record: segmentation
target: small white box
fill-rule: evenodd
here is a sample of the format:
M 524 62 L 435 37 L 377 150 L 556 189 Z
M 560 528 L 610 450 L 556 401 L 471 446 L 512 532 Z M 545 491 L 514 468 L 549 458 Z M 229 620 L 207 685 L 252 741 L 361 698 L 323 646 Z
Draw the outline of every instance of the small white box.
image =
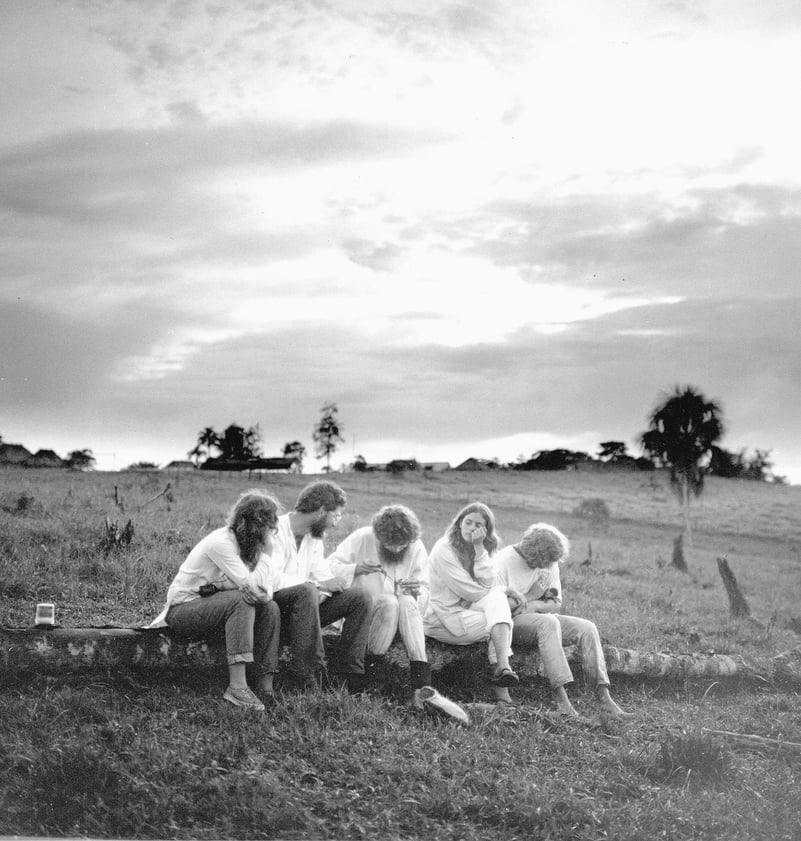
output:
M 35 622 L 36 626 L 53 626 L 55 623 L 55 607 L 53 603 L 38 603 L 36 609 Z

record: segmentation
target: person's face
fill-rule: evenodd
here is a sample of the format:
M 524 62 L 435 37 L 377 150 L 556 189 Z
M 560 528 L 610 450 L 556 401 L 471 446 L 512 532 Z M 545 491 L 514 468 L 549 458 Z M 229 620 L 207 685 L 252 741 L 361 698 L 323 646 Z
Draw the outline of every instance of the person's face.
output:
M 320 539 L 324 536 L 327 530 L 336 526 L 342 518 L 342 507 L 330 511 L 321 508 L 317 518 L 312 524 L 310 532 L 313 537 Z
M 477 529 L 482 528 L 487 532 L 487 522 L 485 517 L 479 512 L 470 512 L 462 520 L 460 527 L 461 536 L 468 543 L 472 542 L 472 535 Z
M 393 545 L 388 545 L 381 542 L 377 541 L 379 553 L 379 557 L 381 561 L 391 566 L 399 564 L 402 560 L 410 544 L 404 543 Z

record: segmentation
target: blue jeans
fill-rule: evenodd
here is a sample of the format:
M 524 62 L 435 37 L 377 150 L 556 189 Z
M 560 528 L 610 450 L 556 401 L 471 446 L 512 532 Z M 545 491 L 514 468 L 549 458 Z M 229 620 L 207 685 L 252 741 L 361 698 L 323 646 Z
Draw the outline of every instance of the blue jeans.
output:
M 250 605 L 245 602 L 239 590 L 224 590 L 210 596 L 170 606 L 166 618 L 167 624 L 176 634 L 191 640 L 204 640 L 224 632 L 227 661 L 229 665 L 237 663 L 255 663 L 259 674 L 273 673 L 278 670 L 278 659 L 281 621 L 279 607 L 273 600 L 265 604 Z
M 357 588 L 350 588 L 341 592 L 335 593 L 324 600 L 319 606 L 320 625 L 324 627 L 340 619 L 344 619 L 337 652 L 336 664 L 332 671 L 339 673 L 364 674 L 364 662 L 373 610 L 373 598 L 367 591 Z

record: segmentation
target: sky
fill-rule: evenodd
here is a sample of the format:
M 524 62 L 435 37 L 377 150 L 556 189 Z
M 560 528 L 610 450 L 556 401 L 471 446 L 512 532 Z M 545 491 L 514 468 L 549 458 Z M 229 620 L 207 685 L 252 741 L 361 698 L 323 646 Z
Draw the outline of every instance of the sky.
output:
M 3 0 L 0 9 L 0 429 L 3 441 L 66 453 L 89 447 L 101 469 L 186 458 L 204 427 L 260 426 L 264 455 L 280 455 L 288 440 L 307 446 L 306 472 L 319 472 L 311 435 L 324 403 L 336 402 L 345 437 L 331 464 L 408 458 L 457 464 L 470 456 L 510 461 L 558 446 L 596 454 L 603 440 L 625 441 L 634 456 L 651 411 L 674 386 L 692 385 L 723 408 L 725 449 L 770 450 L 775 472 L 801 484 L 801 437 L 796 432 L 801 393 L 801 130 L 796 91 L 801 72 L 801 6 L 792 0 L 486 0 L 472 3 L 429 0 L 208 0 Z

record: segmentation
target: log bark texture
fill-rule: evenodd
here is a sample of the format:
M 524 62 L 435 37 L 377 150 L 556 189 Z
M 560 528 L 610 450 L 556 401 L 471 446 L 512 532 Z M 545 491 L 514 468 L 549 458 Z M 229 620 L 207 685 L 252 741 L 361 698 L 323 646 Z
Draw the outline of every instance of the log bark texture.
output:
M 0 672 L 33 671 L 49 673 L 76 672 L 91 669 L 138 668 L 147 669 L 225 667 L 224 649 L 221 643 L 189 642 L 172 637 L 163 631 L 126 628 L 55 628 L 51 629 L 0 629 Z M 746 677 L 769 681 L 777 680 L 801 687 L 801 646 L 756 664 L 734 656 L 645 652 L 604 645 L 609 674 L 648 679 L 673 679 Z M 486 642 L 463 646 L 446 645 L 429 639 L 427 645 L 429 658 L 439 684 L 483 683 L 488 667 Z M 376 682 L 407 683 L 409 662 L 403 645 L 397 641 L 390 649 L 375 677 Z M 522 679 L 544 676 L 541 658 L 536 650 L 515 653 L 513 663 Z M 335 634 L 324 634 L 326 649 L 336 645 L 338 638 Z M 576 647 L 567 647 L 568 661 L 578 664 Z M 285 649 L 281 657 L 287 661 L 288 653 Z

